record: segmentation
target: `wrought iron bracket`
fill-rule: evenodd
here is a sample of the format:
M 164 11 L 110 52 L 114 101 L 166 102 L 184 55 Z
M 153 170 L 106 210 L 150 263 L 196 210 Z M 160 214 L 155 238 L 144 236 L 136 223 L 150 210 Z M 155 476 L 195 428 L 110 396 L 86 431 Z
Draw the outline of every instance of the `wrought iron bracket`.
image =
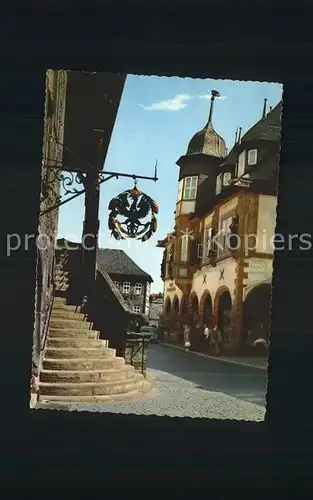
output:
M 56 193 L 54 192 L 56 181 L 59 181 L 64 191 L 64 196 L 73 195 L 65 200 L 63 200 L 59 196 L 57 202 L 50 207 L 40 212 L 40 216 L 44 215 L 54 210 L 67 203 L 86 192 L 88 188 L 87 183 L 88 173 L 77 173 L 63 170 L 62 167 L 54 165 L 48 164 L 46 166 L 49 172 L 49 180 L 43 181 L 42 191 L 44 199 L 51 193 Z M 133 174 L 129 174 L 120 172 L 102 171 L 97 172 L 98 176 L 97 186 L 102 184 L 113 178 L 119 179 L 119 177 L 132 178 L 136 184 L 138 179 L 158 181 L 157 172 L 157 163 L 156 161 L 154 176 L 145 176 Z M 83 185 L 83 189 L 78 189 L 77 187 L 73 187 L 73 184 Z

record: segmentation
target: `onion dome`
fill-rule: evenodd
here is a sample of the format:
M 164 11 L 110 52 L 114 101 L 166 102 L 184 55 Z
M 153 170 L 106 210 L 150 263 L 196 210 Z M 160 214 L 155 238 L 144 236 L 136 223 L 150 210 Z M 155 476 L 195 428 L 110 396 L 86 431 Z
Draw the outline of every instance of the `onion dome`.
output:
M 204 154 L 210 156 L 218 158 L 225 158 L 227 155 L 226 145 L 224 140 L 214 129 L 212 123 L 213 107 L 215 98 L 220 96 L 219 92 L 215 90 L 212 90 L 211 95 L 211 103 L 209 117 L 208 121 L 205 127 L 200 131 L 195 134 L 190 141 L 188 146 L 186 155 Z

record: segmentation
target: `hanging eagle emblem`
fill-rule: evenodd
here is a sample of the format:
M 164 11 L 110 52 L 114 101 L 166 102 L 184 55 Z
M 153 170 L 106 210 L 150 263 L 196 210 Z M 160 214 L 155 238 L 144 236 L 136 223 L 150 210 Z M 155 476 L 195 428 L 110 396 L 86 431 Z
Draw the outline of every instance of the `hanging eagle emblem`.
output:
M 157 224 L 156 214 L 158 213 L 158 204 L 147 195 L 138 190 L 135 183 L 135 188 L 124 191 L 110 201 L 108 208 L 110 210 L 108 222 L 108 226 L 115 239 L 119 240 L 129 238 L 137 239 L 143 242 L 148 240 L 156 232 Z M 124 221 L 119 219 L 124 217 Z

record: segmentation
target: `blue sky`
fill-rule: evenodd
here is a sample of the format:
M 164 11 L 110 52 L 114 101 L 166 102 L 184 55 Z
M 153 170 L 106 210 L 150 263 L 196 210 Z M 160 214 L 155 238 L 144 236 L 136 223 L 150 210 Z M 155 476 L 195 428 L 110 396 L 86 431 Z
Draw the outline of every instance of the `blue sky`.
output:
M 158 183 L 144 180 L 138 182 L 138 188 L 156 200 L 159 206 L 158 229 L 154 237 L 144 243 L 129 240 L 118 242 L 111 237 L 107 226 L 108 206 L 110 199 L 126 189 L 133 187 L 132 179 L 113 179 L 102 185 L 100 197 L 100 234 L 99 243 L 101 247 L 118 248 L 124 249 L 133 260 L 154 278 L 152 292 L 163 291 L 163 284 L 160 277 L 160 266 L 162 258 L 162 249 L 156 248 L 156 242 L 173 229 L 179 170 L 176 162 L 181 155 L 185 154 L 189 140 L 198 131 L 204 127 L 208 118 L 211 88 L 218 90 L 222 97 L 215 102 L 213 121 L 214 129 L 225 139 L 228 150 L 234 145 L 236 126 L 242 126 L 242 134 L 261 117 L 264 99 L 266 96 L 268 106 L 275 106 L 282 97 L 282 84 L 222 80 L 143 76 L 128 75 L 104 168 L 111 171 L 153 176 L 155 163 L 158 159 Z M 84 195 L 60 207 L 59 237 L 64 237 L 73 241 L 80 241 L 84 216 Z

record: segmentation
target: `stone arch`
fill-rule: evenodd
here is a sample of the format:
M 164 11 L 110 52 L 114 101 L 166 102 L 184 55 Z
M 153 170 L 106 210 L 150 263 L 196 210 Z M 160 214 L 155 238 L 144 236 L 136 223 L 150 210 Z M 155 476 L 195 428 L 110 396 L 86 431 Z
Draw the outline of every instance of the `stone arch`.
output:
M 258 338 L 265 338 L 267 341 L 269 337 L 270 313 L 271 289 L 271 283 L 260 283 L 251 289 L 244 300 L 242 313 L 243 315 L 243 340 L 245 344 L 249 339 L 249 343 Z M 249 337 L 248 339 L 248 334 L 250 331 Z
M 172 315 L 176 318 L 178 318 L 179 314 L 179 300 L 177 295 L 175 295 L 172 302 Z
M 187 297 L 184 295 L 183 295 L 180 302 L 180 315 L 181 317 L 185 317 L 189 312 L 189 306 Z
M 230 326 L 230 321 L 229 314 L 232 308 L 232 300 L 229 288 L 223 285 L 217 290 L 214 300 L 214 321 L 224 337 L 226 333 L 226 329 Z
M 192 317 L 193 322 L 197 323 L 198 322 L 199 310 L 199 301 L 196 292 L 192 292 L 190 295 L 189 300 L 189 311 Z
M 168 296 L 165 300 L 164 307 L 164 313 L 167 318 L 171 315 L 172 306 L 171 301 L 169 297 Z
M 206 324 L 210 327 L 214 326 L 213 325 L 213 304 L 211 295 L 209 291 L 210 290 L 205 290 L 202 295 L 200 301 L 200 312 L 202 319 L 202 324 Z

